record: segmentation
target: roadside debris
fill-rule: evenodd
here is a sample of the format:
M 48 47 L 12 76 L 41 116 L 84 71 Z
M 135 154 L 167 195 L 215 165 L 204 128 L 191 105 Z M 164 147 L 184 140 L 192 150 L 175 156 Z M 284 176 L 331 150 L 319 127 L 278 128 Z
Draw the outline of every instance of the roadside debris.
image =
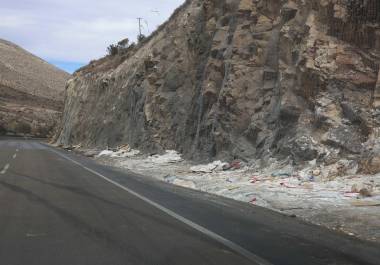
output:
M 255 182 L 259 181 L 259 177 L 257 176 L 252 176 L 250 180 L 251 183 L 257 183 Z
M 149 159 L 150 161 L 156 164 L 160 164 L 177 163 L 183 161 L 182 157 L 181 156 L 177 151 L 173 150 L 166 150 L 165 154 L 161 155 L 158 155 L 158 154 L 150 156 Z
M 114 152 L 110 150 L 104 150 L 100 152 L 97 156 L 98 157 L 107 156 L 111 156 Z
M 168 175 L 164 177 L 165 182 L 171 183 L 175 182 L 174 181 L 177 177 L 176 176 Z
M 361 207 L 369 207 L 380 206 L 380 202 L 370 201 L 352 201 L 351 204 L 352 206 Z
M 315 161 L 311 161 L 302 167 L 295 167 L 290 160 L 280 161 L 269 159 L 268 167 L 260 167 L 260 162 L 254 162 L 247 164 L 238 160 L 227 163 L 216 161 L 207 164 L 193 165 L 182 159 L 181 154 L 172 150 L 167 150 L 164 154 L 144 155 L 137 152 L 132 152 L 131 156 L 127 155 L 133 151 L 128 148 L 122 147 L 115 150 L 103 150 L 97 156 L 98 160 L 131 170 L 144 175 L 157 178 L 171 184 L 216 194 L 249 203 L 256 206 L 262 206 L 292 216 L 297 216 L 314 223 L 323 224 L 331 228 L 335 227 L 338 219 L 350 231 L 354 232 L 356 236 L 362 236 L 368 228 L 358 225 L 356 216 L 370 220 L 372 227 L 377 227 L 377 234 L 372 232 L 366 238 L 380 240 L 380 212 L 378 208 L 380 204 L 380 175 L 357 175 L 357 165 L 349 160 L 342 160 L 330 165 L 319 164 Z
M 220 161 L 215 161 L 211 163 L 206 165 L 198 165 L 190 167 L 190 169 L 192 172 L 203 173 L 210 173 L 216 171 L 222 171 L 227 164 Z
M 191 181 L 177 178 L 172 182 L 175 186 L 176 185 L 189 188 L 194 189 L 196 189 L 196 186 L 194 182 L 192 181 Z
M 256 199 L 255 197 L 251 199 L 250 202 L 251 204 L 255 204 L 257 201 L 257 197 Z
M 243 163 L 241 161 L 237 160 L 234 161 L 230 163 L 227 163 L 222 166 L 222 169 L 225 171 L 230 170 L 234 170 L 241 169 L 243 167 Z
M 100 153 L 96 150 L 85 150 L 81 153 L 84 155 L 88 157 L 95 157 Z
M 141 153 L 139 152 L 141 151 L 132 149 L 127 146 L 122 146 L 124 147 L 116 148 L 116 151 L 108 150 L 104 150 L 99 153 L 96 157 L 109 156 L 109 157 L 120 158 L 126 158 L 135 156 Z

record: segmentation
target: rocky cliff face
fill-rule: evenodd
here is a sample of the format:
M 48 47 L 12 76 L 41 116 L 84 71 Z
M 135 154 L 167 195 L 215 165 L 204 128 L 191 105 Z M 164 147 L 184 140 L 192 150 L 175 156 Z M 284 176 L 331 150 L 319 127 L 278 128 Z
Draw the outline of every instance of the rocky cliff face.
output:
M 21 134 L 28 134 L 45 137 L 49 135 L 58 120 L 63 108 L 64 90 L 65 84 L 70 75 L 56 68 L 37 57 L 29 53 L 13 43 L 0 39 L 0 134 L 8 133 Z
M 192 158 L 240 158 L 247 159 L 275 157 L 280 158 L 290 157 L 296 164 L 315 159 L 329 164 L 342 158 L 357 159 L 365 171 L 380 170 L 377 143 L 380 125 L 379 109 L 380 103 L 380 2 L 375 0 L 193 0 L 187 2 L 173 14 L 169 21 L 143 43 L 125 55 L 104 58 L 94 62 L 75 74 L 67 86 L 64 116 L 58 142 L 63 145 L 80 144 L 87 146 L 113 146 L 125 144 L 148 151 L 152 150 L 175 149 Z

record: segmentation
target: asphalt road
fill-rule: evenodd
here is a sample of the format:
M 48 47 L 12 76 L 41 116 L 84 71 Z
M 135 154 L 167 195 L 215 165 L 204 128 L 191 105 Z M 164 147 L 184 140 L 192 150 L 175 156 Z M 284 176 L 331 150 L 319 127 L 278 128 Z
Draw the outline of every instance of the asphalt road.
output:
M 199 265 L 203 264 L 228 265 L 263 264 L 297 265 L 322 264 L 380 264 L 380 246 L 359 240 L 302 222 L 296 218 L 286 216 L 258 207 L 183 188 L 177 187 L 146 177 L 98 165 L 86 158 L 62 150 L 54 149 L 36 141 L 17 139 L 2 139 L 0 143 L 0 265 L 11 265 L 155 265 Z

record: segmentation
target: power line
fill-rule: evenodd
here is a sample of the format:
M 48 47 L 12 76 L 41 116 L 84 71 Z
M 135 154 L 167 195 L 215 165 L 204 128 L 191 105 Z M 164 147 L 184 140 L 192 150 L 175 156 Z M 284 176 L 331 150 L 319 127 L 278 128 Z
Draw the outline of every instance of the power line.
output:
M 144 21 L 146 25 L 148 33 L 149 35 L 150 33 L 148 21 L 144 19 Z

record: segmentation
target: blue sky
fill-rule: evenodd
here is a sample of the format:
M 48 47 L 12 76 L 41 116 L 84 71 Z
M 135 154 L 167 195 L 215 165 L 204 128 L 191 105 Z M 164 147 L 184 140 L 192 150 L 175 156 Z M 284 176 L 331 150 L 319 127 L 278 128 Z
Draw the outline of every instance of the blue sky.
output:
M 46 59 L 44 60 L 46 60 L 50 63 L 61 69 L 62 69 L 69 73 L 73 73 L 74 72 L 86 64 L 82 62 L 59 61 Z
M 184 2 L 184 0 L 109 0 L 105 1 L 85 0 L 19 0 L 15 1 L 3 0 L 0 6 L 0 38 L 11 41 L 40 57 L 71 73 L 78 68 L 92 60 L 105 56 L 107 46 L 127 37 L 131 40 L 135 40 L 138 33 L 138 26 L 137 17 L 143 17 L 143 33 L 147 35 L 167 19 L 174 10 Z

